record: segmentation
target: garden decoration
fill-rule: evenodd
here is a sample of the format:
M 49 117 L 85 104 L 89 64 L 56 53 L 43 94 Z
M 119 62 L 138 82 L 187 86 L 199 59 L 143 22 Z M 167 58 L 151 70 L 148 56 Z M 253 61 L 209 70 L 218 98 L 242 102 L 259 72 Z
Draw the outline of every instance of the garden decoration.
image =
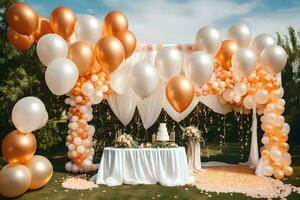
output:
M 261 156 L 260 163 L 262 175 L 271 176 L 280 179 L 293 173 L 287 140 L 290 129 L 283 116 L 285 102 L 282 98 L 284 92 L 278 75 L 287 63 L 287 55 L 283 48 L 277 45 L 274 38 L 268 34 L 260 34 L 252 39 L 249 27 L 241 23 L 234 24 L 229 28 L 226 40 L 222 41 L 220 32 L 213 26 L 204 26 L 198 31 L 194 44 L 180 45 L 138 45 L 134 34 L 128 30 L 128 21 L 126 16 L 118 11 L 109 12 L 103 19 L 103 24 L 96 17 L 89 15 L 77 16 L 69 7 L 59 7 L 53 10 L 49 19 L 41 16 L 29 6 L 23 3 L 15 3 L 7 11 L 8 28 L 7 37 L 14 47 L 25 52 L 35 41 L 38 58 L 46 66 L 45 79 L 50 91 L 55 95 L 68 95 L 64 102 L 70 106 L 67 113 L 69 119 L 67 141 L 69 162 L 65 166 L 67 171 L 87 173 L 96 170 L 96 166 L 93 162 L 94 151 L 93 146 L 93 136 L 96 128 L 89 123 L 93 117 L 93 105 L 98 104 L 107 99 L 111 108 L 125 126 L 129 123 L 137 106 L 145 128 L 149 128 L 156 120 L 162 108 L 178 122 L 190 113 L 201 97 L 218 98 L 218 106 L 231 108 L 235 111 L 249 113 L 251 109 L 261 116 L 261 127 L 264 132 L 262 140 L 263 146 L 260 150 Z M 31 132 L 40 128 L 47 122 L 48 117 L 45 107 L 41 101 L 34 97 L 26 97 L 16 104 L 12 113 L 12 119 L 17 130 L 9 134 L 2 147 L 5 159 L 10 163 L 0 173 L 1 194 L 8 197 L 18 196 L 28 189 L 36 189 L 47 183 L 52 175 L 52 167 L 48 160 L 39 156 L 33 156 L 36 148 L 36 141 Z M 7 192 L 12 183 L 16 189 L 14 193 Z M 47 170 L 41 171 L 35 166 L 43 164 Z M 16 177 L 16 172 L 24 174 L 22 180 Z M 30 141 L 25 145 L 17 142 L 22 140 Z

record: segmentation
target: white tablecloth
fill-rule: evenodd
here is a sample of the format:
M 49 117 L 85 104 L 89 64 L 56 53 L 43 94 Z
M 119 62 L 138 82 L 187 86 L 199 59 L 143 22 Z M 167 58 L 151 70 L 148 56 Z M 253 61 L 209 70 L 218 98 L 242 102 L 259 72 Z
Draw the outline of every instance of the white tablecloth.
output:
M 115 186 L 123 184 L 156 184 L 158 183 L 164 186 L 180 186 L 194 183 L 194 177 L 189 174 L 185 149 L 183 147 L 173 148 L 162 148 L 126 149 L 107 147 L 104 150 L 96 177 L 91 178 L 98 184 L 104 184 L 110 186 Z

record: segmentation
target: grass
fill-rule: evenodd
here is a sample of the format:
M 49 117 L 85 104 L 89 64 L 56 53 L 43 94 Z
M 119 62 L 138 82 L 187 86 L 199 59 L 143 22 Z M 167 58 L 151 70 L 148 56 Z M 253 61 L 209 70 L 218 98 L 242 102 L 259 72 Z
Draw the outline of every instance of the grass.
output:
M 98 189 L 78 191 L 80 190 L 67 190 L 61 187 L 61 180 L 70 175 L 63 171 L 63 167 L 65 160 L 64 153 L 56 156 L 49 156 L 55 168 L 54 174 L 50 182 L 44 187 L 36 191 L 29 191 L 17 199 L 24 200 L 42 200 L 46 199 L 53 200 L 51 199 L 60 200 L 64 199 L 77 200 L 96 200 L 100 199 L 107 200 L 113 200 L 128 199 L 132 200 L 161 199 L 166 200 L 170 199 L 191 200 L 197 200 L 212 199 L 216 200 L 227 199 L 233 199 L 246 200 L 251 198 L 244 195 L 235 193 L 229 194 L 203 193 L 192 186 L 178 187 L 165 187 L 158 185 L 123 185 L 115 187 L 108 187 L 101 184 Z M 237 148 L 237 144 L 229 144 L 220 151 L 218 146 L 211 146 L 208 148 L 203 149 L 202 156 L 202 160 L 219 160 L 227 162 L 228 161 L 232 163 L 239 161 L 239 148 Z M 300 186 L 300 158 L 299 160 L 300 152 L 300 147 L 298 147 L 293 149 L 294 170 L 295 171 L 293 176 L 284 179 L 284 183 L 289 183 L 296 186 Z M 288 199 L 300 199 L 300 195 L 293 194 L 288 197 Z

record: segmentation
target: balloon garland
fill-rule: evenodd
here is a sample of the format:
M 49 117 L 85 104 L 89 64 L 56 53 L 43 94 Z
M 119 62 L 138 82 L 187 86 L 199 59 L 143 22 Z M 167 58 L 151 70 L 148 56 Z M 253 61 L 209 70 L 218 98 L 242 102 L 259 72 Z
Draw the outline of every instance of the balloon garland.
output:
M 250 109 L 256 109 L 261 116 L 262 128 L 265 132 L 262 142 L 261 154 L 264 161 L 263 174 L 280 179 L 293 173 L 287 141 L 289 129 L 289 125 L 285 123 L 282 114 L 284 110 L 283 89 L 276 76 L 285 66 L 287 59 L 287 55 L 282 47 L 278 46 L 272 36 L 264 34 L 258 36 L 251 42 L 251 32 L 247 25 L 239 23 L 229 27 L 227 40 L 222 41 L 220 32 L 215 27 L 205 26 L 199 30 L 196 36 L 195 44 L 187 46 L 188 57 L 185 61 L 181 52 L 187 47 L 183 45 L 172 46 L 157 45 L 158 52 L 153 63 L 145 59 L 135 63 L 128 72 L 128 82 L 135 94 L 143 99 L 150 97 L 157 88 L 161 79 L 166 84 L 165 96 L 172 107 L 179 113 L 185 111 L 191 104 L 195 96 L 218 95 L 221 104 L 228 104 L 238 111 L 249 112 Z M 46 84 L 54 95 L 69 95 L 64 102 L 70 106 L 67 114 L 69 118 L 67 142 L 69 162 L 64 167 L 69 171 L 76 172 L 89 172 L 95 170 L 96 166 L 92 163 L 94 152 L 92 143 L 95 127 L 87 123 L 92 120 L 92 105 L 97 104 L 110 95 L 112 91 L 124 91 L 114 86 L 118 82 L 109 80 L 118 77 L 117 69 L 123 63 L 125 59 L 129 60 L 136 48 L 136 39 L 133 33 L 128 30 L 128 22 L 126 16 L 118 11 L 112 11 L 105 16 L 103 22 L 103 29 L 100 21 L 96 17 L 89 15 L 82 15 L 77 18 L 76 14 L 68 7 L 59 7 L 53 10 L 49 19 L 38 15 L 30 6 L 22 3 L 15 3 L 7 10 L 7 18 L 9 26 L 7 33 L 8 40 L 18 49 L 23 51 L 27 49 L 35 42 L 37 43 L 37 54 L 41 62 L 47 66 L 45 74 Z M 19 132 L 9 133 L 13 135 L 24 134 L 31 140 L 31 148 L 25 147 L 19 147 L 11 141 L 4 145 L 3 151 L 12 146 L 16 145 L 21 150 L 15 151 L 27 155 L 21 159 L 13 154 L 7 153 L 7 160 L 12 163 L 19 162 L 27 165 L 29 170 L 34 171 L 36 163 L 43 163 L 50 166 L 42 157 L 32 157 L 37 145 L 30 132 L 42 127 L 47 121 L 48 117 L 43 106 L 40 106 L 39 112 L 32 112 L 27 104 L 34 103 L 38 104 L 36 100 L 31 99 L 17 110 L 33 117 L 27 125 L 21 115 L 15 116 L 13 110 L 13 121 Z M 0 175 L 9 178 L 19 186 L 19 191 L 12 194 L 1 191 L 2 194 L 9 197 L 22 194 L 29 188 L 37 188 L 48 181 L 49 176 L 36 175 L 32 172 L 32 177 L 44 177 L 44 181 L 24 180 L 16 181 L 13 175 L 16 170 L 28 177 L 28 171 L 20 163 L 7 166 L 1 171 Z M 153 50 L 153 45 L 148 45 L 145 50 Z M 52 170 L 47 170 L 48 175 Z M 28 162 L 27 157 L 32 159 Z
M 97 167 L 92 163 L 94 152 L 92 145 L 93 135 L 95 131 L 95 127 L 87 124 L 92 118 L 92 105 L 99 103 L 111 93 L 109 82 L 111 73 L 128 57 L 135 51 L 136 41 L 134 34 L 128 30 L 128 24 L 126 16 L 120 12 L 114 11 L 105 16 L 104 32 L 100 22 L 96 17 L 89 15 L 82 15 L 78 19 L 73 11 L 67 7 L 59 7 L 53 10 L 49 19 L 39 15 L 29 6 L 23 3 L 15 3 L 8 9 L 6 14 L 9 27 L 7 31 L 7 38 L 14 47 L 22 51 L 28 50 L 35 41 L 37 45 L 36 49 L 39 60 L 46 66 L 45 79 L 47 86 L 54 95 L 69 95 L 65 102 L 70 105 L 68 114 L 70 121 L 68 128 L 67 145 L 69 149 L 68 156 L 72 162 L 66 163 L 66 169 L 73 172 L 87 172 L 94 171 Z M 31 189 L 37 189 L 47 184 L 53 174 L 53 167 L 46 157 L 34 156 L 37 146 L 37 142 L 32 132 L 44 126 L 48 120 L 48 115 L 43 103 L 37 97 L 26 97 L 17 102 L 12 111 L 12 121 L 17 129 L 6 135 L 2 145 L 2 152 L 5 159 L 8 163 L 0 172 L 0 194 L 7 197 L 16 197 Z

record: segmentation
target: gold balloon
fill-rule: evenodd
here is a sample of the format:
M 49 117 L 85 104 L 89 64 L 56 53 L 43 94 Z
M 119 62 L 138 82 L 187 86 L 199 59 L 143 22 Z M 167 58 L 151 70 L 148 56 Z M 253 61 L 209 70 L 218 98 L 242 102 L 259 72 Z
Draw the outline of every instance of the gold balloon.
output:
M 132 54 L 134 51 L 136 47 L 136 40 L 135 36 L 132 32 L 128 31 L 121 31 L 123 32 L 119 32 L 116 36 L 122 43 L 124 47 L 125 51 L 125 58 L 127 58 L 132 55 Z
M 289 166 L 287 166 L 283 167 L 283 169 L 284 175 L 289 176 L 291 176 L 293 173 L 293 168 Z
M 102 67 L 102 68 L 108 72 L 112 72 L 121 64 L 123 60 L 125 55 L 125 51 L 123 46 L 121 42 L 116 38 L 112 36 L 105 36 L 100 39 L 96 45 L 95 49 L 96 57 L 98 62 Z
M 23 3 L 16 3 L 9 7 L 9 8 L 6 15 L 9 26 L 15 30 L 17 32 L 23 35 L 31 35 L 38 27 L 38 16 L 36 12 L 29 6 Z
M 218 64 L 219 65 L 223 67 L 223 68 L 228 70 L 231 66 L 231 59 L 234 52 L 238 50 L 238 45 L 234 42 L 230 40 L 226 40 L 224 41 L 223 41 L 219 50 L 216 56 L 216 60 Z
M 82 76 L 86 74 L 92 65 L 94 61 L 94 53 L 93 49 L 87 42 L 79 41 L 74 43 L 69 47 L 69 49 L 68 58 L 72 60 L 76 65 L 78 69 L 79 75 Z
M 279 170 L 275 170 L 274 173 L 274 177 L 277 179 L 282 179 L 284 176 L 284 172 L 282 170 L 278 169 Z
M 49 160 L 43 156 L 35 155 L 30 161 L 26 163 L 26 165 L 30 171 L 31 173 L 31 182 L 29 188 L 30 189 L 37 189 L 42 187 L 48 183 L 52 176 L 53 172 L 53 167 Z
M 60 7 L 58 7 L 53 10 L 50 16 L 50 23 L 53 29 L 53 31 L 61 36 L 66 40 L 67 39 L 72 35 L 76 21 L 76 16 L 74 12 L 69 8 L 64 6 Z
M 112 11 L 107 14 L 104 19 L 104 30 L 105 34 L 110 35 L 116 36 L 119 32 L 128 30 L 128 24 L 127 17 L 122 13 L 118 11 Z
M 49 20 L 42 16 L 39 16 L 39 25 L 37 29 L 34 34 L 34 39 L 36 43 L 42 36 L 47 34 L 54 33 L 54 32 L 51 26 Z
M 22 51 L 24 51 L 31 47 L 34 41 L 34 37 L 32 36 L 23 35 L 18 33 L 11 28 L 9 26 L 7 33 L 7 37 L 9 42 L 16 48 Z
M 0 185 L 1 195 L 11 198 L 17 197 L 21 195 L 27 191 L 30 185 L 31 179 L 31 174 L 29 170 L 26 166 L 19 164 L 8 164 L 1 170 L 0 175 Z
M 25 163 L 29 160 L 31 159 L 35 152 L 37 147 L 37 143 L 35 137 L 32 133 L 24 133 L 17 131 L 19 130 L 14 130 L 5 136 L 5 137 L 2 144 L 2 153 L 5 159 L 8 163 Z
M 183 112 L 191 103 L 194 97 L 194 88 L 192 82 L 184 76 L 178 76 L 173 78 L 167 83 L 166 90 L 166 96 L 169 102 L 172 106 L 177 112 Z

